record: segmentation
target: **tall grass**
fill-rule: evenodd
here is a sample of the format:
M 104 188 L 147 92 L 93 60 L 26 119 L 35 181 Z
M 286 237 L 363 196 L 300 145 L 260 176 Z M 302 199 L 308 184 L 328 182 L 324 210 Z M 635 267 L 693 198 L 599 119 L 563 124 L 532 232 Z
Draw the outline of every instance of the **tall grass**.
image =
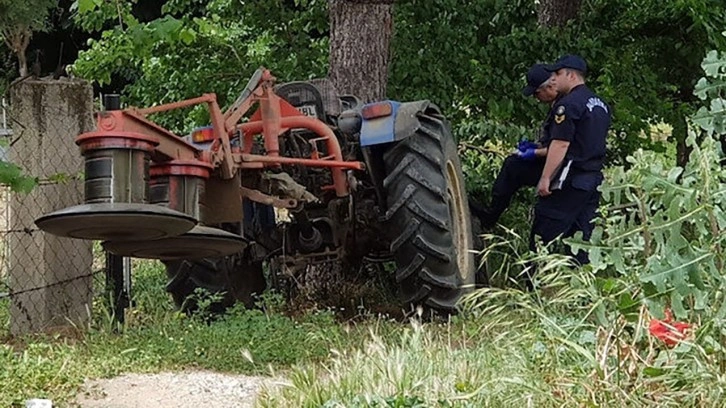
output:
M 134 307 L 127 312 L 125 326 L 118 332 L 110 313 L 104 308 L 101 295 L 96 299 L 94 320 L 86 327 L 80 327 L 63 333 L 6 338 L 5 344 L 0 344 L 0 407 L 19 405 L 26 399 L 46 397 L 63 406 L 73 399 L 86 378 L 111 377 L 124 372 L 154 372 L 162 370 L 177 370 L 188 367 L 235 373 L 263 374 L 282 369 L 297 363 L 318 361 L 327 357 L 332 344 L 360 344 L 357 328 L 346 333 L 337 323 L 333 315 L 327 312 L 312 312 L 296 318 L 290 318 L 280 314 L 254 310 L 235 309 L 213 322 L 198 316 L 190 317 L 176 311 L 170 299 L 164 291 L 165 274 L 159 263 L 143 261 L 134 266 Z M 7 300 L 0 304 L 0 319 L 7 320 Z
M 512 406 L 523 403 L 540 405 L 551 399 L 540 377 L 529 368 L 526 356 L 518 352 L 518 339 L 486 330 L 486 326 L 472 327 L 466 324 L 450 324 L 427 326 L 414 322 L 392 339 L 371 331 L 369 341 L 360 349 L 335 351 L 330 360 L 319 365 L 295 368 L 288 376 L 288 381 L 275 388 L 268 389 L 261 395 L 258 407 L 295 407 L 442 406 L 481 406 L 491 405 Z
M 534 267 L 538 268 L 531 284 L 538 290 L 529 292 L 514 288 L 483 288 L 464 301 L 462 313 L 448 322 L 424 324 L 414 321 L 394 334 L 380 334 L 373 328 L 362 348 L 336 350 L 327 362 L 294 366 L 283 383 L 265 389 L 257 403 L 261 407 L 560 407 L 564 406 L 661 407 L 721 406 L 726 382 L 717 362 L 694 342 L 685 342 L 671 350 L 648 335 L 647 324 L 651 317 L 645 306 L 635 307 L 635 313 L 627 316 L 612 312 L 611 305 L 620 296 L 617 291 L 603 290 L 602 281 L 589 267 L 573 268 L 566 256 L 543 252 L 523 255 L 520 261 L 509 263 L 498 272 L 504 276 L 515 277 Z M 522 247 L 519 243 L 510 242 L 490 249 Z
M 117 334 L 109 313 L 99 304 L 93 324 L 72 336 L 26 337 L 0 347 L 0 406 L 10 406 L 30 397 L 49 397 L 61 402 L 71 401 L 85 377 L 109 377 L 126 371 L 143 372 L 194 367 L 229 372 L 268 375 L 283 379 L 280 384 L 266 388 L 257 401 L 259 407 L 595 407 L 700 407 L 723 406 L 726 383 L 718 353 L 724 346 L 702 336 L 721 323 L 707 320 L 685 341 L 671 349 L 648 335 L 647 326 L 651 317 L 646 302 L 637 296 L 637 273 L 613 277 L 591 267 L 574 268 L 566 256 L 548 253 L 546 248 L 530 254 L 523 235 L 512 232 L 504 236 L 485 236 L 489 245 L 484 257 L 505 259 L 489 271 L 503 286 L 480 289 L 463 302 L 461 314 L 446 321 L 425 323 L 415 320 L 403 325 L 380 318 L 349 324 L 337 322 L 331 313 L 314 311 L 293 319 L 271 312 L 275 306 L 259 311 L 235 310 L 213 322 L 177 313 L 163 290 L 165 275 L 158 263 L 142 263 L 135 268 L 135 306 L 127 315 L 127 325 Z M 518 284 L 526 277 L 530 285 Z

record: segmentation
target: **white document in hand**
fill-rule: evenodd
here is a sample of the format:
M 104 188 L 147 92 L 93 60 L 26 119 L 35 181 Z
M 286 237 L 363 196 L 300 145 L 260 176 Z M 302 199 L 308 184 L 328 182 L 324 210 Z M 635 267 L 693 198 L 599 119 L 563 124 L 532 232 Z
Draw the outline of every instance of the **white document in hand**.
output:
M 565 181 L 569 173 L 572 162 L 572 160 L 563 160 L 558 169 L 555 173 L 551 181 L 550 187 L 550 191 L 558 190 L 562 189 Z

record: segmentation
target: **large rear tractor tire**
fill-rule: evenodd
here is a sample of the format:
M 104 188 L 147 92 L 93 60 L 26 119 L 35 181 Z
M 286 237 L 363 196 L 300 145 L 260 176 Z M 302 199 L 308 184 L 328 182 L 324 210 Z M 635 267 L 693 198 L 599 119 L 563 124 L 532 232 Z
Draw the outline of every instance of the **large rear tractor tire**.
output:
M 219 258 L 206 258 L 191 260 L 180 260 L 164 262 L 169 280 L 165 289 L 170 293 L 175 304 L 183 311 L 188 313 L 198 311 L 197 297 L 194 293 L 199 289 L 203 289 L 218 298 L 209 307 L 207 311 L 213 314 L 223 313 L 226 309 L 238 302 L 243 303 L 248 309 L 254 307 L 257 296 L 261 295 L 266 288 L 266 281 L 264 276 L 262 262 L 249 262 L 245 250 L 241 253 Z
M 444 119 L 434 110 L 418 116 L 420 124 L 415 133 L 402 140 L 383 155 L 387 176 L 384 180 L 388 209 L 385 217 L 388 229 L 391 233 L 391 249 L 397 266 L 396 278 L 401 299 L 407 307 L 422 307 L 448 313 L 456 311 L 457 303 L 462 295 L 474 288 L 476 267 L 471 223 L 463 175 L 454 140 Z

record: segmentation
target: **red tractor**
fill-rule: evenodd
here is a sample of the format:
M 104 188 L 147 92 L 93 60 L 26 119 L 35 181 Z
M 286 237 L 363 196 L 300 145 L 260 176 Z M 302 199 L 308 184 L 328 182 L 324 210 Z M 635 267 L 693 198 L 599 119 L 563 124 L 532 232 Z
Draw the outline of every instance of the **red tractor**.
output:
M 223 114 L 214 94 L 144 109 L 111 107 L 98 114 L 96 131 L 79 135 L 76 141 L 85 159 L 85 203 L 42 216 L 35 222 L 41 229 L 60 236 L 103 241 L 103 247 L 113 255 L 163 260 L 170 278 L 167 288 L 179 306 L 198 287 L 222 294 L 227 305 L 234 301 L 252 302 L 252 294 L 264 290 L 263 260 L 292 276 L 311 265 L 328 262 L 358 265 L 363 259 L 394 260 L 397 267 L 395 278 L 403 305 L 422 305 L 436 310 L 453 311 L 460 297 L 474 286 L 475 266 L 471 225 L 463 177 L 455 143 L 448 124 L 437 107 L 427 101 L 404 103 L 389 101 L 364 104 L 352 96 L 339 96 L 326 80 L 275 85 L 270 72 L 259 68 L 235 103 Z M 179 137 L 148 119 L 147 115 L 206 103 L 212 124 L 195 130 L 189 136 Z

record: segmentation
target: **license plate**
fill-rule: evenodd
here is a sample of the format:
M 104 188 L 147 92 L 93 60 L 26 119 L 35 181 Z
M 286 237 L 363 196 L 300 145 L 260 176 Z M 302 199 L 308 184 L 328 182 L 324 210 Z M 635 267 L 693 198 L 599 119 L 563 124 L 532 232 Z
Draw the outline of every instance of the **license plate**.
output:
M 306 116 L 311 117 L 317 117 L 317 113 L 315 105 L 304 105 L 298 108 L 299 111 Z

